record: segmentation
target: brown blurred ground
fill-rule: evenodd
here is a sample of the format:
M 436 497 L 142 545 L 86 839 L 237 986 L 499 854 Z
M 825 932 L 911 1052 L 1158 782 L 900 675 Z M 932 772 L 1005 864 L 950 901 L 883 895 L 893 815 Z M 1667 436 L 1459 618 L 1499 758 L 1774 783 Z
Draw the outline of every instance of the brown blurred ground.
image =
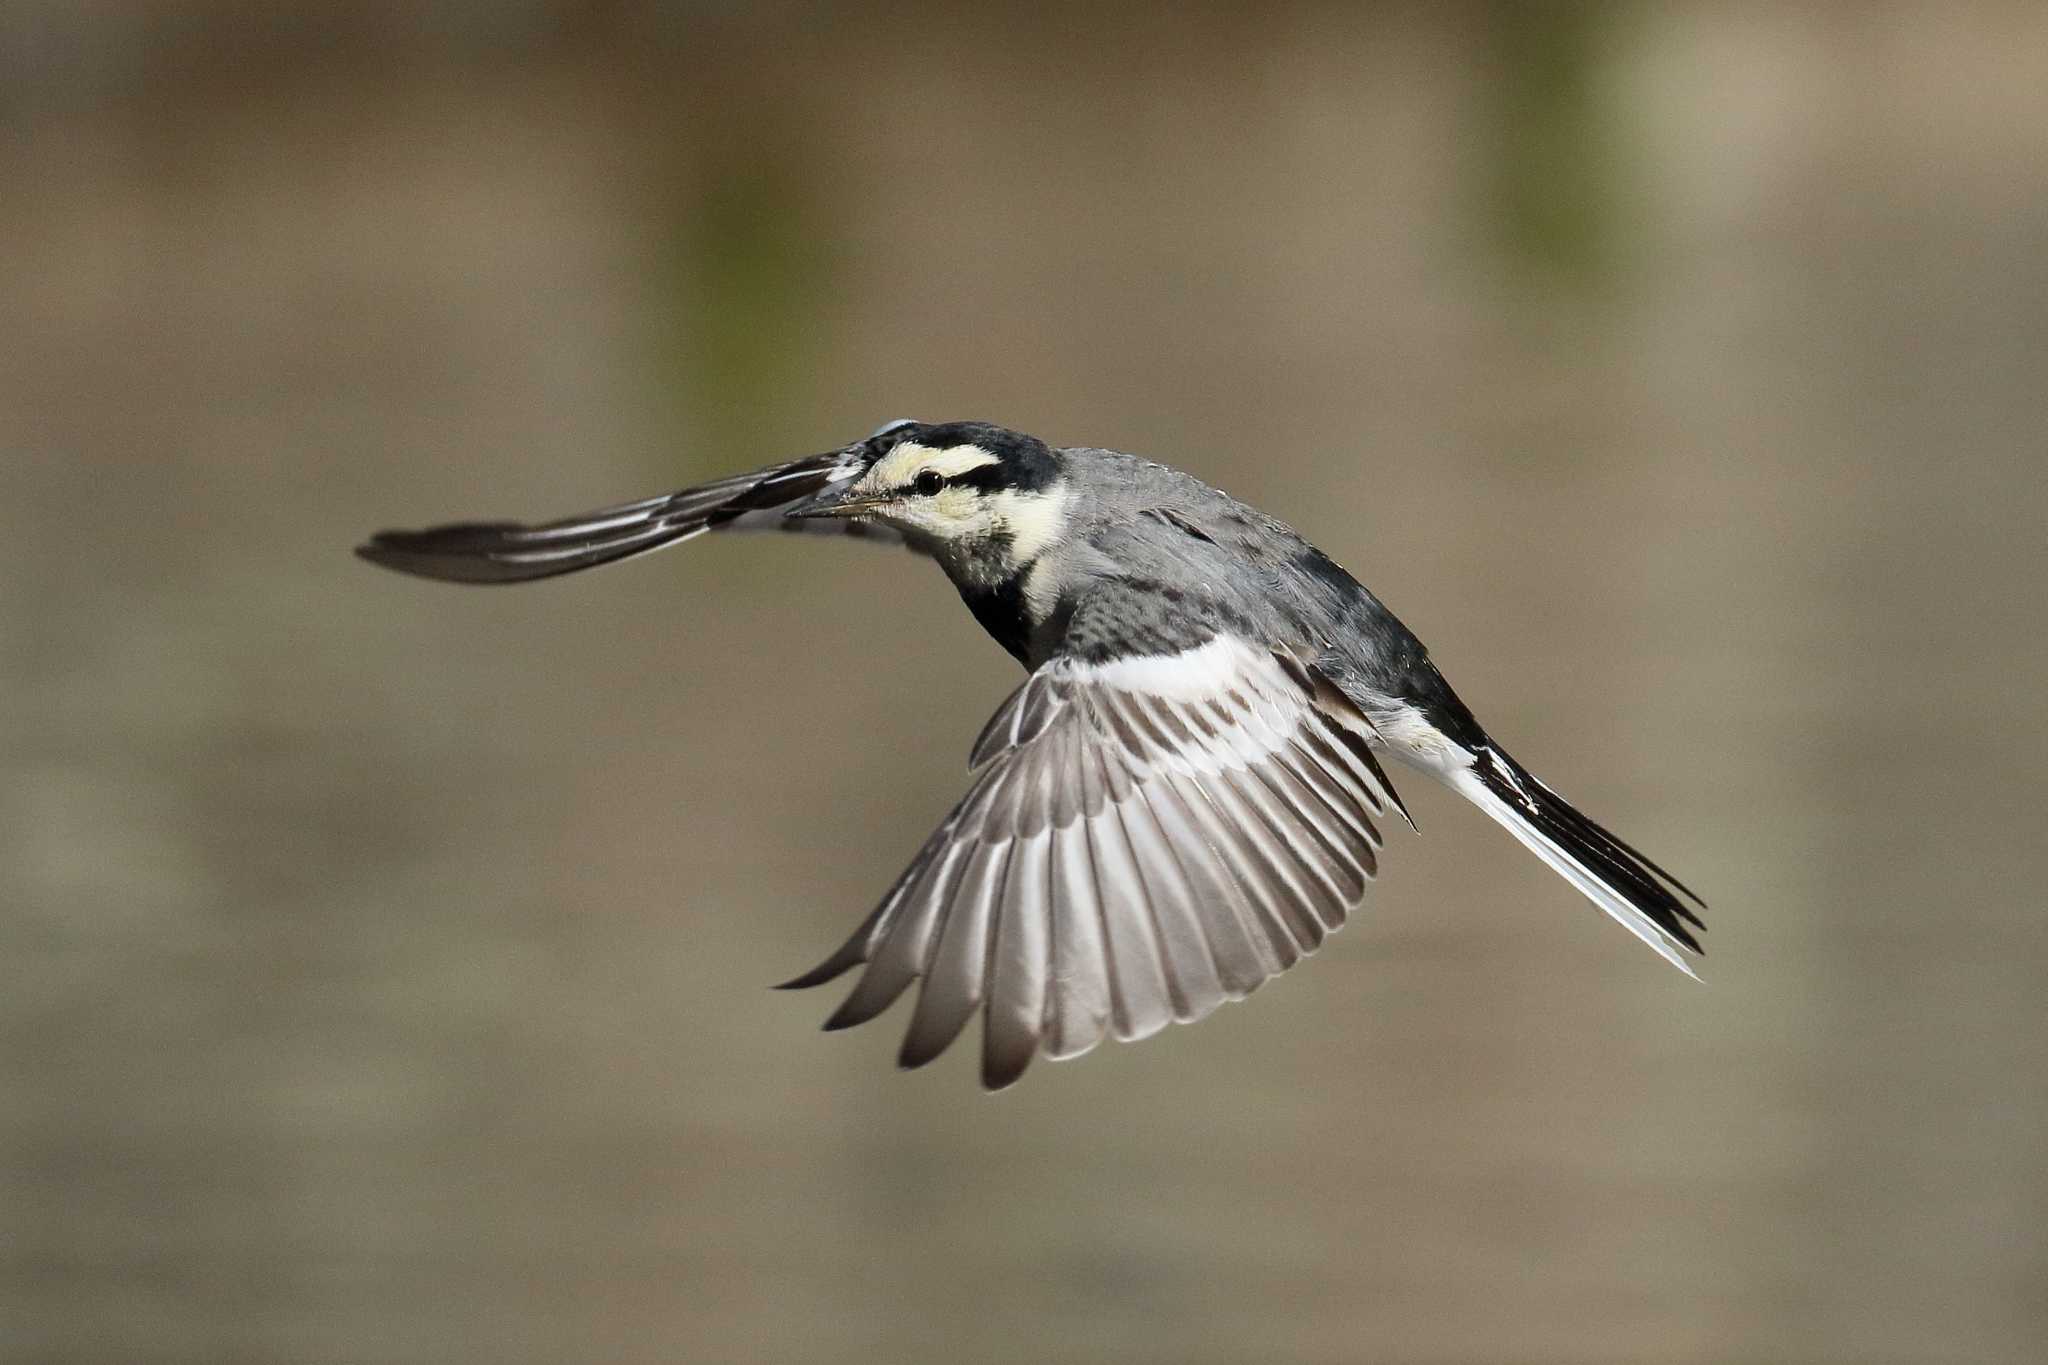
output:
M 2048 12 L 2037 6 L 1334 7 L 991 11 L 736 6 L 11 4 L 0 9 L 0 1356 L 11 1362 L 1119 1361 L 2024 1362 L 2048 1357 L 2042 614 L 2048 330 Z M 345 553 L 387 523 L 573 511 L 846 439 L 903 414 L 977 417 L 1170 458 L 1293 520 L 1387 597 L 1522 758 L 1708 893 L 1709 986 L 1681 981 L 1465 808 L 1408 782 L 1425 837 L 1397 842 L 1372 906 L 1310 966 L 1202 1026 L 1053 1068 L 986 1100 L 960 1057 L 909 1078 L 891 1073 L 896 1023 L 820 1038 L 829 1000 L 760 990 L 837 944 L 959 790 L 967 743 L 1012 676 L 929 566 L 855 547 L 723 542 L 524 592 L 460 592 L 372 573 Z

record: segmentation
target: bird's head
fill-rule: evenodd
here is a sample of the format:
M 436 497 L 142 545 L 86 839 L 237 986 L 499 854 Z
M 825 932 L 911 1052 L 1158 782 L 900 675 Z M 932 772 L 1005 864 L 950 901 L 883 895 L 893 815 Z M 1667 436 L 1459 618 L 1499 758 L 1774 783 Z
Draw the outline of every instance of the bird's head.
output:
M 789 510 L 790 517 L 872 518 L 889 524 L 935 555 L 954 575 L 994 581 L 1015 575 L 1058 540 L 1065 528 L 1069 493 L 1059 457 L 1040 439 L 986 422 L 968 421 L 933 424 L 902 420 L 884 425 L 853 451 L 860 474 Z

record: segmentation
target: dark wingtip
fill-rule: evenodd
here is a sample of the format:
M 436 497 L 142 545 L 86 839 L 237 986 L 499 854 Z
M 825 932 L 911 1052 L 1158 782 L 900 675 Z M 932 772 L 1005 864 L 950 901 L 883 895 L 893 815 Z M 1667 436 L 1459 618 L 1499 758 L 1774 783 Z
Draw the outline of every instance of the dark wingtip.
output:
M 864 945 L 867 925 L 862 931 L 856 933 L 818 965 L 795 977 L 775 985 L 775 990 L 794 990 L 807 989 L 830 982 L 866 960 Z
M 368 540 L 354 546 L 351 553 L 356 557 L 374 565 L 403 572 L 409 570 L 421 557 L 417 551 L 409 551 L 403 543 L 403 534 L 386 531 L 377 533 Z
M 1007 1089 L 1016 1084 L 1026 1072 L 1035 1053 L 1033 1047 L 1007 1048 L 985 1045 L 981 1069 L 981 1085 L 986 1092 L 993 1094 Z
M 385 569 L 437 581 L 489 585 L 518 581 L 534 576 L 490 558 L 481 537 L 503 530 L 500 524 L 466 524 L 422 531 L 381 530 L 351 550 L 356 557 Z
M 897 997 L 897 993 L 877 994 L 857 988 L 821 1026 L 824 1032 L 838 1032 L 864 1024 L 878 1017 L 892 1005 Z
M 957 1034 L 947 1034 L 934 1041 L 933 1037 L 923 1034 L 913 1025 L 910 1034 L 905 1039 L 899 1051 L 897 1061 L 898 1069 L 906 1071 L 920 1069 L 933 1061 L 950 1047 Z
M 353 546 L 352 553 L 355 557 L 373 565 L 398 572 L 417 573 L 418 555 L 408 553 L 398 542 L 398 532 L 378 532 L 368 540 Z
M 782 991 L 810 989 L 830 982 L 843 974 L 857 964 L 857 960 L 843 962 L 836 956 L 797 976 L 773 985 L 771 989 Z
M 1369 745 L 1360 742 L 1360 750 L 1365 761 L 1396 810 L 1403 818 L 1413 833 L 1419 834 L 1419 827 L 1405 802 Z
M 394 550 L 385 542 L 390 532 L 378 532 L 368 540 L 353 546 L 352 553 L 357 557 L 371 563 L 386 567 L 393 567 L 392 561 L 396 556 Z

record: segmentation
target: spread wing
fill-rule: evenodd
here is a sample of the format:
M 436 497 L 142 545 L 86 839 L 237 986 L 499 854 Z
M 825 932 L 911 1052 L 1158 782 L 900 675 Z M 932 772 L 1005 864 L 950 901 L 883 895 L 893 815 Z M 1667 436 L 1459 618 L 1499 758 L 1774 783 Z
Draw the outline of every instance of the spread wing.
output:
M 843 1028 L 875 1018 L 915 982 L 922 983 L 899 1061 L 914 1068 L 938 1056 L 978 1011 L 984 1016 L 983 1083 L 993 1090 L 1016 1081 L 1037 1051 L 1059 1060 L 1089 1051 L 1107 1035 L 1130 1041 L 1204 1016 L 1310 955 L 1362 898 L 1382 841 L 1374 821 L 1400 804 L 1369 748 L 1370 723 L 1333 686 L 1290 656 L 1222 633 L 1182 652 L 1089 663 L 1062 657 L 1044 664 L 994 715 L 975 748 L 973 786 L 861 928 L 832 958 L 788 986 L 816 986 L 864 963 L 865 974 L 826 1027 Z
M 455 582 L 491 584 L 529 581 L 608 564 L 687 540 L 708 531 L 765 529 L 847 535 L 901 544 L 901 537 L 884 525 L 867 521 L 788 519 L 782 513 L 800 502 L 858 476 L 863 466 L 855 453 L 842 450 L 776 465 L 664 495 L 543 524 L 504 522 L 446 524 L 417 531 L 383 530 L 355 550 L 360 557 L 382 566 L 418 576 Z

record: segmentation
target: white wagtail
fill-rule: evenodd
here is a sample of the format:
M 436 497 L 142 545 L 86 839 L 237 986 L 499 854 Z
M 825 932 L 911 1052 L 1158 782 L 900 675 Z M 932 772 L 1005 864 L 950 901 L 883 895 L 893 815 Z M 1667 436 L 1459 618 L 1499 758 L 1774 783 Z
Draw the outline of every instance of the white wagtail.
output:
M 1374 821 L 1406 811 L 1377 759 L 1385 751 L 1472 801 L 1622 926 L 1690 976 L 1682 950 L 1700 951 L 1689 889 L 1543 785 L 1493 741 L 1445 681 L 1416 637 L 1362 585 L 1289 527 L 1180 471 L 1104 448 L 1061 448 L 989 423 L 899 421 L 846 448 L 546 525 L 483 523 L 378 533 L 357 553 L 409 574 L 466 583 L 517 583 L 604 565 L 716 530 L 824 531 L 898 543 L 938 561 L 979 623 L 1030 672 L 973 745 L 970 789 L 850 940 L 787 987 L 817 986 L 865 963 L 865 973 L 826 1027 L 867 1022 L 922 981 L 899 1062 L 919 1067 L 946 1049 L 977 1011 L 984 1014 L 982 1080 L 991 1090 L 1014 1083 L 1037 1051 L 1057 1060 L 1203 1017 L 1311 954 L 1362 898 L 1383 841 Z

